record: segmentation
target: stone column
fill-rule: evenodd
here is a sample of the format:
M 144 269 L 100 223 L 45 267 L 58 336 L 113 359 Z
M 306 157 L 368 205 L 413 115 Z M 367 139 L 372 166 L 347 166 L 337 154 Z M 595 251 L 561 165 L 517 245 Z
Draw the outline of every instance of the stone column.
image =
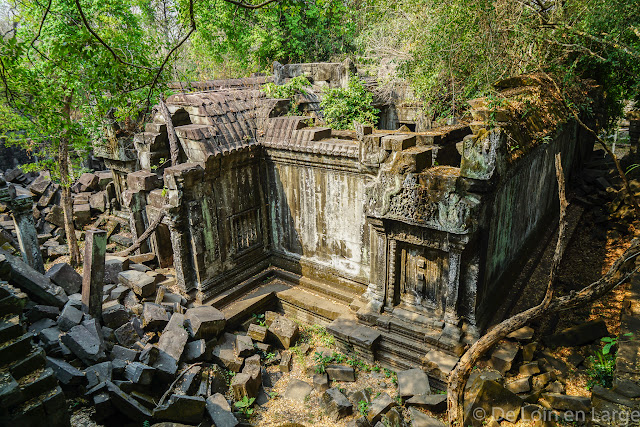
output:
M 39 272 L 44 274 L 44 264 L 32 213 L 33 205 L 33 201 L 31 197 L 27 196 L 21 196 L 13 199 L 10 204 L 19 244 L 23 259 L 27 264 Z
M 130 212 L 130 216 L 129 220 L 133 241 L 136 241 L 139 236 L 143 234 L 147 227 L 146 214 L 146 197 L 143 191 L 127 190 L 122 194 L 123 204 Z M 146 240 L 140 245 L 140 249 L 135 252 L 137 254 L 150 252 L 148 240 Z
M 102 309 L 102 303 L 105 268 L 105 260 L 107 232 L 103 230 L 94 229 L 86 230 L 85 237 L 84 267 L 82 289 L 82 302 L 83 310 L 98 320 L 101 319 Z
M 191 257 L 190 244 L 188 234 L 188 222 L 182 209 L 172 207 L 169 211 L 169 217 L 167 221 L 170 232 L 171 243 L 173 250 L 173 259 L 177 283 L 183 290 L 188 291 L 196 287 L 194 271 L 190 257 Z
M 459 317 L 457 309 L 459 282 L 461 251 L 452 248 L 449 253 L 449 263 L 446 294 L 445 313 L 444 319 L 447 324 L 457 325 L 459 321 Z
M 387 278 L 387 240 L 382 221 L 378 219 L 370 219 L 370 260 L 371 260 L 369 284 L 364 296 L 369 302 L 372 308 L 379 312 L 381 311 L 385 298 L 385 290 Z

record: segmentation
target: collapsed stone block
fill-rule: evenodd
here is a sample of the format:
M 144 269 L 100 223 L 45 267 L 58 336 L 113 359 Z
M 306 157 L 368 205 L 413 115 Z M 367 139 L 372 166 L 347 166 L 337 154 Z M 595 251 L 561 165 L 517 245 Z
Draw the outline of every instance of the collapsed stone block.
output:
M 234 427 L 238 425 L 238 421 L 233 414 L 230 406 L 222 393 L 217 393 L 207 398 L 206 403 L 206 409 L 215 426 Z
M 169 321 L 169 317 L 166 311 L 163 306 L 158 304 L 152 303 L 145 303 L 143 307 L 142 316 L 142 324 L 145 329 L 156 330 L 162 329 L 166 326 Z
M 188 309 L 185 314 L 186 321 L 187 319 L 189 331 L 192 337 L 197 338 L 207 338 L 219 335 L 219 334 L 224 328 L 226 321 L 224 314 L 217 309 L 211 306 L 201 306 Z
M 153 278 L 145 274 L 145 273 L 133 270 L 120 272 L 118 275 L 118 282 L 133 290 L 135 294 L 141 297 L 148 297 L 154 294 L 156 289 L 156 286 Z
M 83 325 L 78 325 L 73 327 L 65 334 L 61 335 L 60 339 L 65 346 L 87 365 L 91 365 L 106 359 L 106 355 L 103 350 L 100 339 Z
M 49 268 L 45 275 L 45 276 L 50 278 L 52 282 L 63 288 L 67 295 L 71 295 L 80 291 L 82 284 L 82 278 L 68 263 L 58 263 Z
M 72 305 L 67 304 L 63 309 L 57 321 L 58 327 L 64 332 L 68 331 L 75 326 L 81 323 L 83 317 L 83 313 Z
M 270 323 L 268 331 L 285 349 L 288 349 L 295 344 L 299 336 L 299 327 L 295 322 L 282 316 L 278 316 Z
M 331 388 L 322 393 L 321 406 L 326 412 L 328 417 L 334 421 L 338 421 L 352 414 L 353 406 L 349 400 L 336 388 Z
M 431 391 L 428 376 L 422 369 L 417 368 L 397 372 L 398 392 L 399 396 L 404 399 L 407 399 L 417 395 L 426 395 L 431 394 Z

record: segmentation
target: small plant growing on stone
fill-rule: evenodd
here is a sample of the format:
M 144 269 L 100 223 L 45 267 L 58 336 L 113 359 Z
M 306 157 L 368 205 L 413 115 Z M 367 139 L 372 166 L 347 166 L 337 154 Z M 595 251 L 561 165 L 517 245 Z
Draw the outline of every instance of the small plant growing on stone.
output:
M 234 406 L 243 414 L 247 416 L 251 416 L 253 414 L 254 410 L 254 409 L 250 407 L 252 406 L 255 400 L 255 398 L 249 398 L 246 396 L 242 396 L 244 397 L 240 400 L 234 403 Z
M 146 421 L 143 421 L 142 426 L 145 427 L 150 427 L 150 422 L 148 420 L 144 420 Z
M 260 326 L 264 327 L 266 326 L 265 315 L 264 313 L 253 313 L 252 316 L 254 322 Z
M 340 353 L 336 352 L 334 352 L 332 356 L 334 361 L 337 363 L 342 363 L 346 360 L 346 356 Z
M 617 345 L 618 341 L 618 337 L 605 337 L 600 340 L 605 344 L 602 350 L 602 354 L 606 355 L 609 354 L 612 348 Z M 622 336 L 625 337 L 631 337 L 635 334 L 631 333 L 627 333 Z
M 366 416 L 369 411 L 369 406 L 370 406 L 369 402 L 368 402 L 364 400 L 360 400 L 358 403 L 358 409 L 359 413 L 363 416 Z
M 332 356 L 326 356 L 319 352 L 316 352 L 314 356 L 314 360 L 317 364 L 315 370 L 316 373 L 320 374 L 324 374 L 326 371 L 326 366 L 333 360 Z

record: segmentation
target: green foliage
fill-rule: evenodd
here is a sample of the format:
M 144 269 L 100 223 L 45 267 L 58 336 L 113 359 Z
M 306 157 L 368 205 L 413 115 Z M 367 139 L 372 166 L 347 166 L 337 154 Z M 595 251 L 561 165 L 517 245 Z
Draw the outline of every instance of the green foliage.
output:
M 590 365 L 586 372 L 588 378 L 587 383 L 587 389 L 591 389 L 594 385 L 599 385 L 606 388 L 611 388 L 613 381 L 613 377 L 615 366 L 615 354 L 611 353 L 604 354 L 601 350 L 594 355 L 589 357 Z
M 143 421 L 142 426 L 145 427 L 150 427 L 151 424 L 150 423 L 148 420 L 144 420 L 146 421 Z
M 359 412 L 362 416 L 366 416 L 368 414 L 370 406 L 370 403 L 364 400 L 360 400 L 357 405 L 357 408 Z
M 253 313 L 252 316 L 253 321 L 258 325 L 264 327 L 266 327 L 265 314 L 263 313 Z
M 308 88 L 311 84 L 305 76 L 297 76 L 291 79 L 283 85 L 277 85 L 273 83 L 267 83 L 263 85 L 262 90 L 267 96 L 267 97 L 281 99 L 290 99 L 289 112 L 290 115 L 295 115 L 299 114 L 294 97 L 304 91 L 307 86 Z
M 379 112 L 373 105 L 373 94 L 365 89 L 363 82 L 356 76 L 351 75 L 348 84 L 348 88 L 331 88 L 325 90 L 321 105 L 324 111 L 324 116 L 326 121 L 329 126 L 335 129 L 353 129 L 353 122 L 357 121 L 365 124 L 374 125 L 378 122 L 377 115 Z
M 253 414 L 254 410 L 251 406 L 255 403 L 255 398 L 249 398 L 246 396 L 242 396 L 244 397 L 240 400 L 235 402 L 234 405 L 240 412 L 247 416 L 251 416 Z
M 322 355 L 324 354 L 320 352 L 316 352 L 314 355 L 314 361 L 316 362 L 316 366 L 315 371 L 318 374 L 323 374 L 326 372 L 326 368 L 328 364 L 332 362 L 333 358 L 332 356 L 328 356 Z
M 602 350 L 602 354 L 606 355 L 609 354 L 612 348 L 617 345 L 618 341 L 618 337 L 605 337 L 600 340 L 606 345 L 604 345 Z M 631 333 L 627 333 L 622 336 L 625 337 L 631 337 L 635 334 Z

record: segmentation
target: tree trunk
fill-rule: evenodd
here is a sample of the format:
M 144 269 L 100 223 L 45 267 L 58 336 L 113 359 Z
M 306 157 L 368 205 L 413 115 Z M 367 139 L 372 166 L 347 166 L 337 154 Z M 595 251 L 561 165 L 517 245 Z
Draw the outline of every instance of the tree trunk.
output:
M 167 212 L 163 210 L 160 214 L 154 221 L 132 245 L 126 249 L 122 251 L 112 254 L 118 256 L 124 257 L 130 255 L 134 251 L 138 249 L 144 241 L 150 237 L 150 236 L 155 230 L 159 225 L 165 216 Z
M 62 137 L 60 141 L 60 147 L 58 151 L 58 164 L 61 182 L 61 200 L 64 217 L 65 232 L 70 254 L 70 265 L 74 267 L 79 266 L 82 261 L 73 223 L 73 206 L 71 196 L 71 181 L 72 175 L 70 167 L 69 149 L 68 145 L 69 141 L 67 137 Z M 64 102 L 63 114 L 70 122 L 71 114 L 71 97 L 66 95 Z
M 565 189 L 564 176 L 562 170 L 560 154 L 558 153 L 555 158 L 557 179 L 559 188 L 560 210 L 559 231 L 545 296 L 540 304 L 503 321 L 473 344 L 463 355 L 449 377 L 447 394 L 449 426 L 464 426 L 464 391 L 469 376 L 473 368 L 482 356 L 496 344 L 510 333 L 522 327 L 534 318 L 544 314 L 551 303 L 553 292 L 553 284 L 561 261 L 565 246 L 566 211 L 567 203 L 565 196 Z
M 179 147 L 176 133 L 172 123 L 171 115 L 161 96 L 159 103 L 160 111 L 166 123 L 167 130 L 170 148 L 171 166 L 177 166 L 179 159 Z

